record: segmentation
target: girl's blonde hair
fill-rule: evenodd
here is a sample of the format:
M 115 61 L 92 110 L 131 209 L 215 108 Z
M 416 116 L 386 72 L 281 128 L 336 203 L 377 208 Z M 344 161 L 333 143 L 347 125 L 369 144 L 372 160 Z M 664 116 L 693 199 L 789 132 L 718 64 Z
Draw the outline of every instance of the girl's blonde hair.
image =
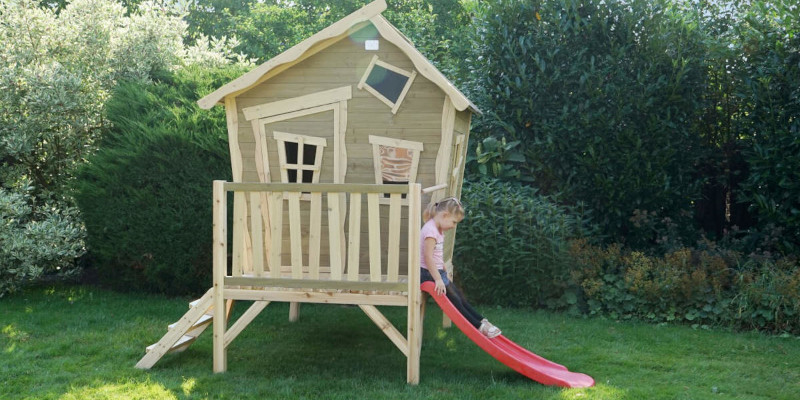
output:
M 440 200 L 439 202 L 431 202 L 424 211 L 422 220 L 427 221 L 434 217 L 437 214 L 441 212 L 447 212 L 458 217 L 463 217 L 465 213 L 464 209 L 460 201 L 454 197 L 451 197 Z

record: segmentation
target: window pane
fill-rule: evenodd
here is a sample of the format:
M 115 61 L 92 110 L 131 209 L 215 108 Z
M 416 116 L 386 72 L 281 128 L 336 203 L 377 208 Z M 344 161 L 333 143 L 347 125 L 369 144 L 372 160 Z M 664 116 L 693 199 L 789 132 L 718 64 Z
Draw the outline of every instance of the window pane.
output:
M 298 160 L 298 143 L 290 142 L 286 141 L 288 142 L 284 142 L 284 146 L 286 154 L 286 164 L 296 164 Z
M 302 173 L 302 182 L 305 183 L 313 183 L 313 175 L 314 171 L 308 170 L 303 170 Z
M 409 78 L 405 76 L 389 70 L 381 66 L 376 64 L 371 71 L 365 82 L 393 103 L 396 102 L 400 95 Z
M 303 165 L 315 165 L 317 146 L 314 145 L 304 144 L 303 149 Z
M 289 169 L 287 170 L 288 178 L 288 183 L 297 183 L 297 170 L 293 169 Z

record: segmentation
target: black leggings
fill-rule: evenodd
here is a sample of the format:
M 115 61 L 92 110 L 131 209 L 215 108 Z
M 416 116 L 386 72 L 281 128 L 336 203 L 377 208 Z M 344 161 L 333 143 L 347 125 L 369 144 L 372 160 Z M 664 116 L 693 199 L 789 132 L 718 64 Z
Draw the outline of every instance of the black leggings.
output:
M 456 308 L 476 329 L 479 328 L 484 317 L 473 308 L 467 301 L 461 292 L 454 283 L 450 282 L 446 277 L 444 271 L 440 271 L 443 276 L 446 288 L 446 296 Z M 434 282 L 434 280 L 427 269 L 421 269 L 421 282 L 429 281 Z

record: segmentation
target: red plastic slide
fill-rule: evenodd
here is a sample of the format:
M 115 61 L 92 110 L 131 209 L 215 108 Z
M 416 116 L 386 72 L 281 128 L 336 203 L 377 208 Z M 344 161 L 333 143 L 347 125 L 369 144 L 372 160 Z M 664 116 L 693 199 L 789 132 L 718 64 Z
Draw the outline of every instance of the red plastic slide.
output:
M 460 329 L 464 333 L 481 348 L 502 363 L 531 379 L 546 385 L 555 385 L 563 387 L 577 388 L 594 386 L 594 379 L 586 374 L 571 372 L 565 367 L 547 360 L 519 346 L 502 335 L 490 339 L 483 335 L 467 321 L 445 295 L 437 296 L 434 290 L 435 286 L 433 282 L 424 282 L 420 285 L 422 290 L 430 294 L 445 313 Z

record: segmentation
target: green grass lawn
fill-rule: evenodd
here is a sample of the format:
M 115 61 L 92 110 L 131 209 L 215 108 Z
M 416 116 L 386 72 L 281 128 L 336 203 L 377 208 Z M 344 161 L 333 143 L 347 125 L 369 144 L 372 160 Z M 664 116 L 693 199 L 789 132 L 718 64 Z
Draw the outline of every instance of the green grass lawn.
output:
M 302 305 L 300 322 L 288 323 L 288 304 L 272 303 L 228 348 L 228 373 L 212 373 L 211 329 L 185 352 L 166 356 L 147 372 L 133 368 L 148 346 L 164 335 L 167 325 L 178 320 L 187 309 L 187 299 L 115 293 L 91 287 L 56 286 L 35 288 L 0 301 L 0 399 L 176 399 L 209 398 L 417 399 L 800 399 L 800 340 L 749 333 L 740 334 L 717 330 L 697 330 L 681 326 L 660 326 L 595 319 L 584 319 L 535 311 L 481 308 L 512 340 L 542 356 L 594 377 L 598 385 L 587 389 L 565 389 L 543 386 L 518 374 L 488 356 L 456 329 L 441 330 L 441 312 L 432 302 L 428 304 L 421 361 L 421 380 L 418 386 L 407 386 L 405 357 L 358 308 L 330 305 Z M 386 315 L 404 332 L 405 308 L 384 308 Z M 235 308 L 235 315 L 245 310 L 241 304 Z

